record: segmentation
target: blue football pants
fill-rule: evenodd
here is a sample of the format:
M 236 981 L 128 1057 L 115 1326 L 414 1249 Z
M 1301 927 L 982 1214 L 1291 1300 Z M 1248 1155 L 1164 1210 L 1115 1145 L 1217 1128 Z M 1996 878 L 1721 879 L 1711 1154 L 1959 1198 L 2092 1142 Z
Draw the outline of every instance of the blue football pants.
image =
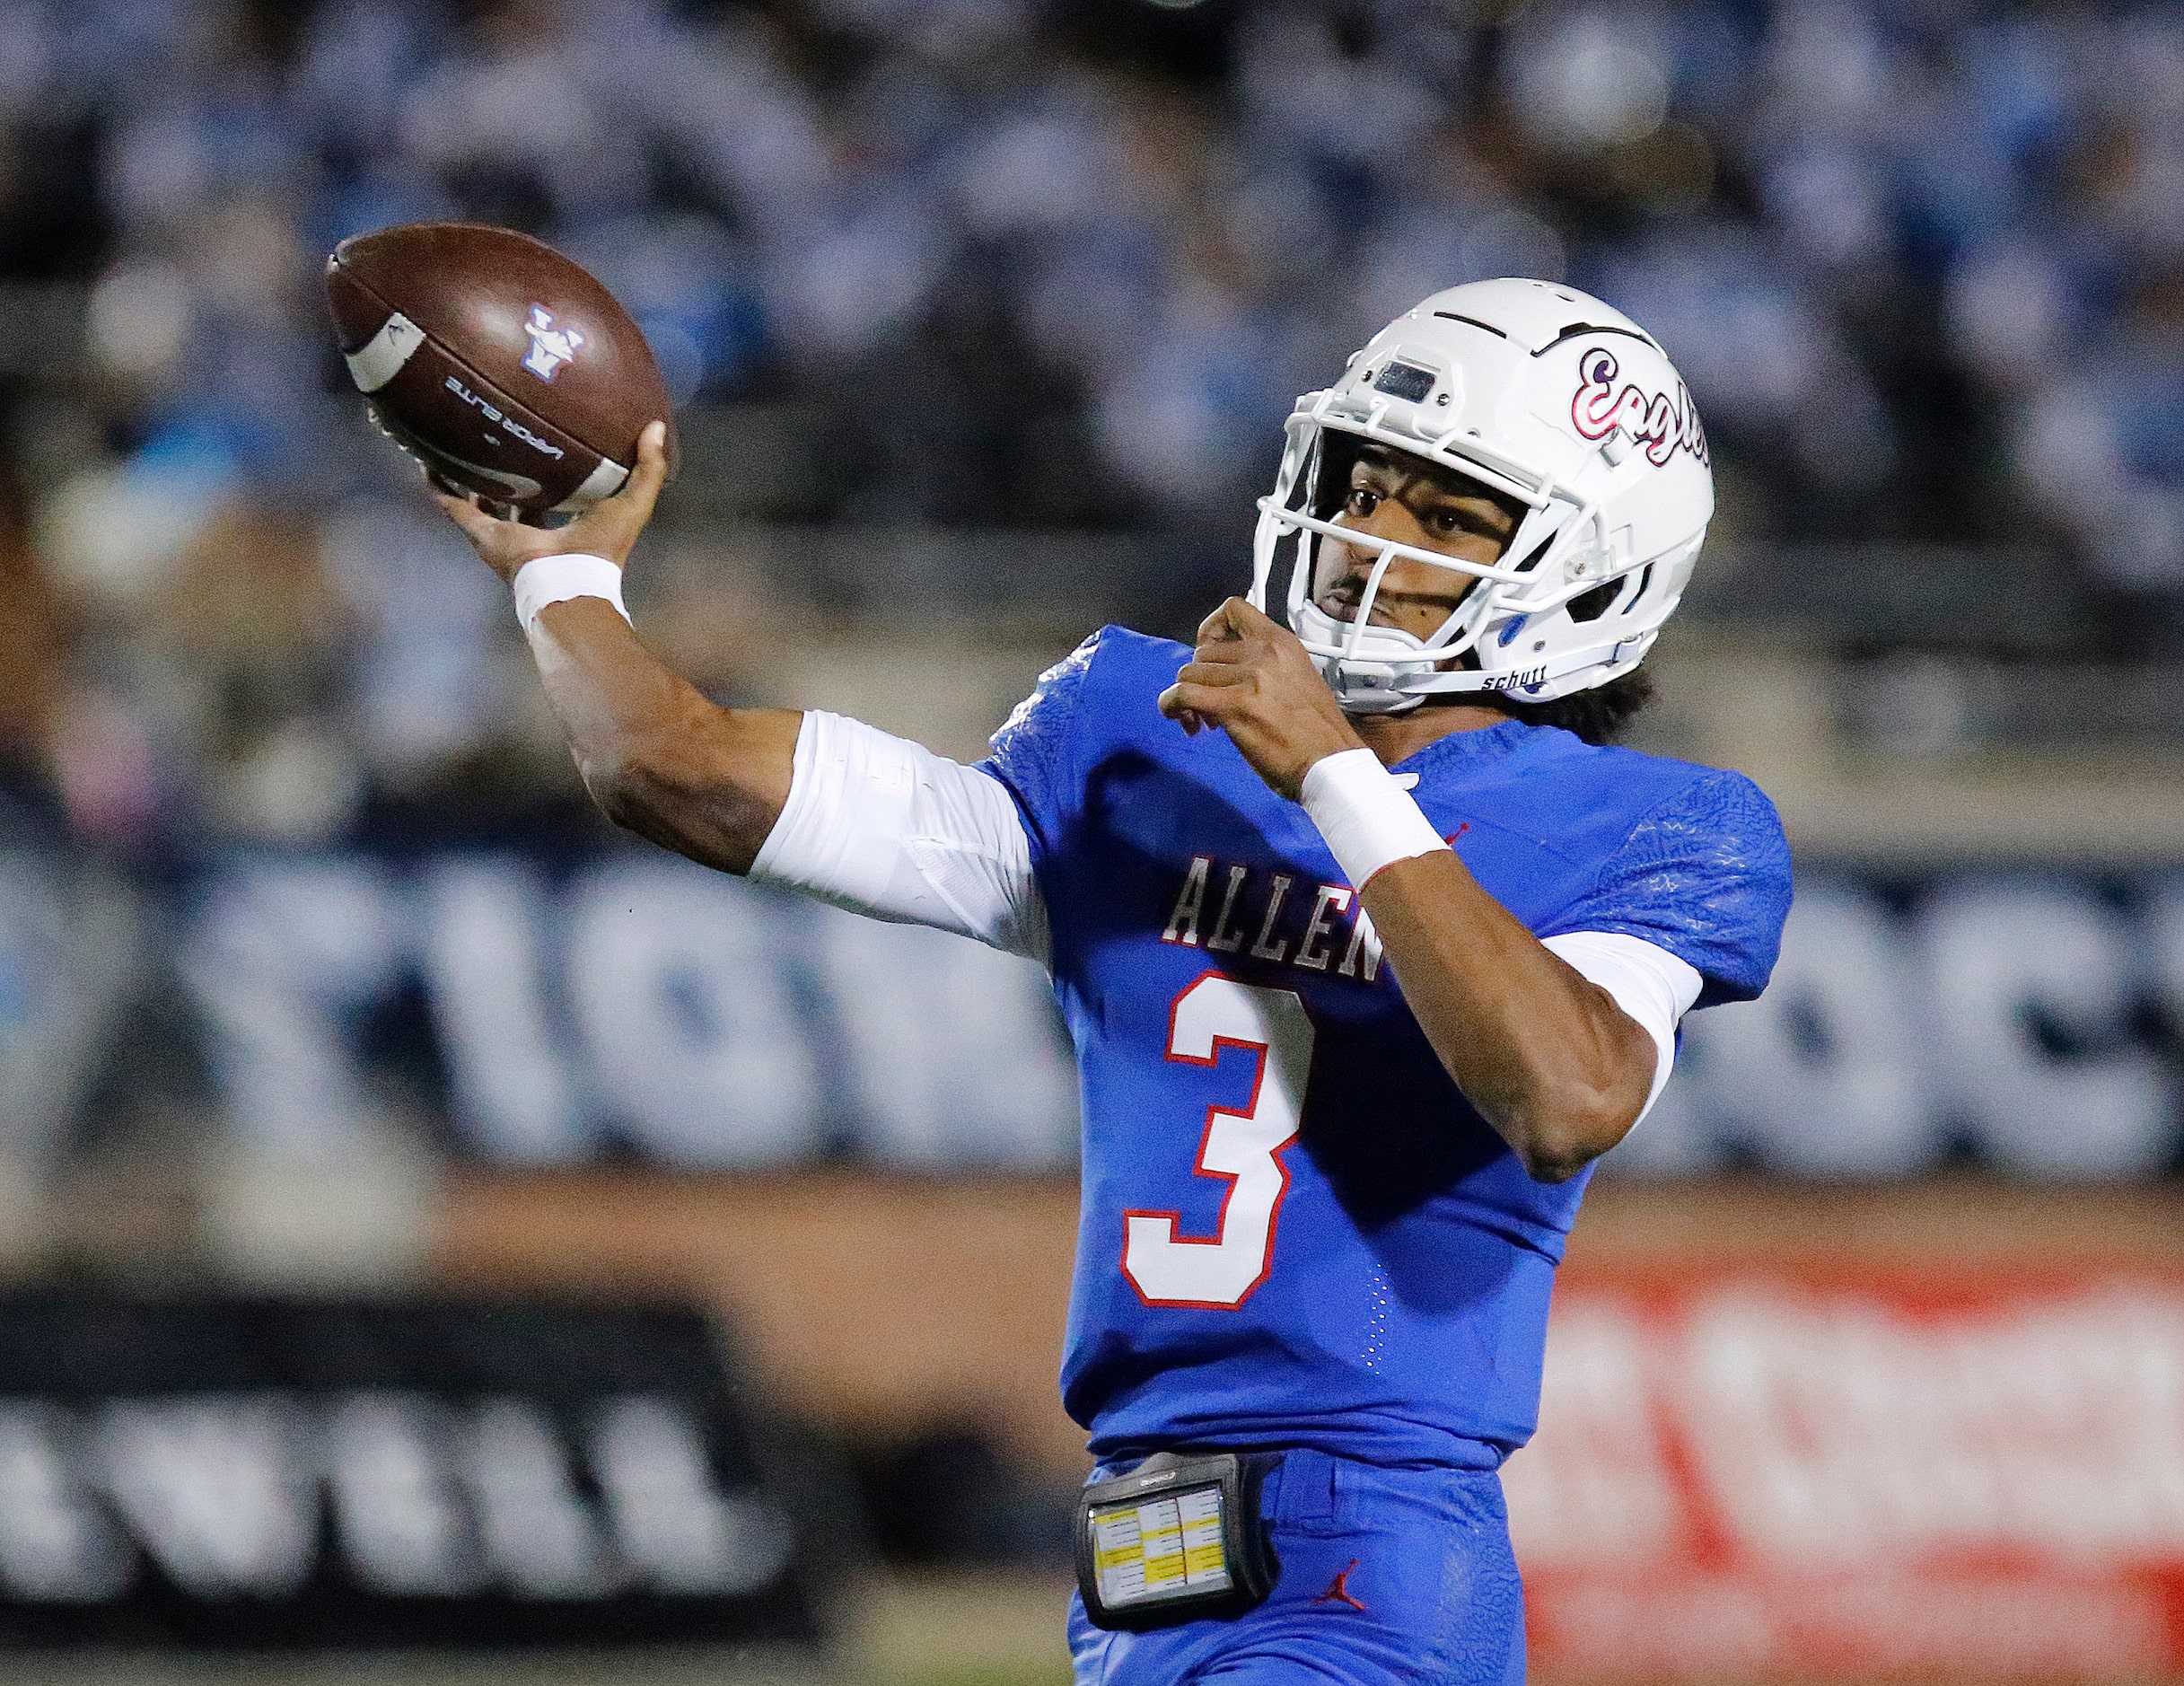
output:
M 1261 1505 L 1280 1564 L 1277 1584 L 1266 1602 L 1238 1619 L 1198 1620 L 1142 1633 L 1110 1633 L 1092 1626 L 1074 1599 L 1068 1627 L 1077 1686 L 1171 1686 L 1203 1681 L 1226 1686 L 1275 1686 L 1280 1682 L 1342 1682 L 1346 1686 L 1521 1686 L 1525 1673 L 1522 1599 L 1498 1475 L 1489 1471 L 1379 1468 L 1308 1451 L 1292 1451 L 1267 1478 Z

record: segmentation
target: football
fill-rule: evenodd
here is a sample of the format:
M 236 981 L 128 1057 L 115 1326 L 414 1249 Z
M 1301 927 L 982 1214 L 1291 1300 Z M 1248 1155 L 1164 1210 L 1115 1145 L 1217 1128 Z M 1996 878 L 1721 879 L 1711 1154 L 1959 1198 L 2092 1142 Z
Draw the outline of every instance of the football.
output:
M 351 376 L 382 429 L 436 474 L 530 519 L 578 512 L 619 488 L 635 462 L 637 435 L 651 418 L 668 419 L 671 470 L 675 444 L 669 397 L 652 352 L 636 322 L 601 284 L 578 264 L 530 236 L 496 227 L 419 223 L 392 227 L 342 241 L 328 259 L 324 281 L 337 337 Z

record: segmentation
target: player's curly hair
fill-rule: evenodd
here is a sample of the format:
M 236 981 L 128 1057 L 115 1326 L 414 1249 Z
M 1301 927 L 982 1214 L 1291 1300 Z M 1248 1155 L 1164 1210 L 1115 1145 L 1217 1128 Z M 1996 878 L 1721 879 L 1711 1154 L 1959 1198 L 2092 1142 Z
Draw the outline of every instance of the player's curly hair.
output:
M 1543 702 L 1523 703 L 1501 695 L 1494 698 L 1491 706 L 1528 724 L 1551 726 L 1569 731 L 1589 744 L 1601 745 L 1618 742 L 1634 718 L 1653 701 L 1656 694 L 1650 674 L 1639 667 L 1603 684 Z

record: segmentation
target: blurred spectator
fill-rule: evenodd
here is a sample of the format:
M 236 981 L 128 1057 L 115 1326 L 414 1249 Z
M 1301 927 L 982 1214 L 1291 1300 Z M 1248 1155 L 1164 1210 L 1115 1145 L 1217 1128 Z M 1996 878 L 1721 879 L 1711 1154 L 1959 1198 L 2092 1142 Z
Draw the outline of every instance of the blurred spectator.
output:
M 113 837 L 206 825 L 296 834 L 338 824 L 368 788 L 426 781 L 504 732 L 506 619 L 487 585 L 404 494 L 393 453 L 364 435 L 329 356 L 315 277 L 339 237 L 395 221 L 460 215 L 531 229 L 592 266 L 640 319 L 695 432 L 724 406 L 778 413 L 824 461 L 856 463 L 803 489 L 794 514 L 868 525 L 1127 526 L 1180 535 L 1155 618 L 1233 584 L 1285 409 L 1381 321 L 1434 287 L 1503 272 L 1566 277 L 1623 305 L 1661 335 L 1692 382 L 1746 538 L 2054 539 L 2102 590 L 2184 595 L 2184 22 L 2160 5 L 2052 10 L 1708 0 L 1463 7 L 1428 0 L 1162 6 L 1146 0 L 358 0 L 300 8 L 269 0 L 0 0 L 0 295 L 21 320 L 75 323 L 76 355 L 0 350 L 0 414 L 44 574 L 81 628 L 68 646 L 0 628 L 0 661 L 24 673 L 0 731 L 42 733 L 81 824 Z M 197 593 L 254 610 L 222 619 Z
M 12 497 L 12 479 L 0 470 L 0 778 L 33 773 L 49 739 L 61 682 L 60 630 L 50 596 Z

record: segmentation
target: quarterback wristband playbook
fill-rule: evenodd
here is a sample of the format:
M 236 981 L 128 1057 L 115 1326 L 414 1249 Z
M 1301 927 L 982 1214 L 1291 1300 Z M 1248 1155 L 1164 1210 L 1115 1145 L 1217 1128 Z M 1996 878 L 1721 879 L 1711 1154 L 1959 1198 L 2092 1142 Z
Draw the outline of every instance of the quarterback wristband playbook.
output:
M 1145 1630 L 1206 1618 L 1237 1616 L 1259 1605 L 1271 1590 L 1278 1569 L 1258 1512 L 1259 1485 L 1273 1459 L 1224 1452 L 1203 1454 L 1157 1453 L 1122 1475 L 1089 1484 L 1080 1495 L 1075 1514 L 1074 1547 L 1078 1586 L 1089 1620 L 1106 1630 Z
M 1302 784 L 1302 802 L 1352 886 L 1362 891 L 1371 876 L 1395 862 L 1449 847 L 1410 795 L 1407 781 L 1389 772 L 1371 750 L 1361 748 L 1321 758 L 1308 769 Z
M 605 558 L 580 553 L 539 556 L 522 565 L 512 583 L 514 605 L 522 627 L 528 635 L 540 611 L 550 604 L 582 597 L 603 598 L 627 622 L 630 619 L 622 597 L 622 569 Z

